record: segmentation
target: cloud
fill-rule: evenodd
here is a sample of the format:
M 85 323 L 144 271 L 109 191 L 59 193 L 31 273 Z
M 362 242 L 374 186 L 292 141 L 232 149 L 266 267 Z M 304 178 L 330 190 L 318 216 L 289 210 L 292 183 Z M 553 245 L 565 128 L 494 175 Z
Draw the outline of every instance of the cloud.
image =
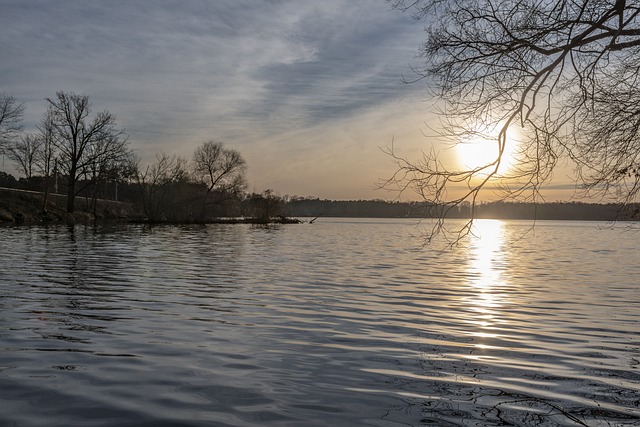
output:
M 413 118 L 419 87 L 407 88 L 400 83 L 401 74 L 408 70 L 423 35 L 420 28 L 412 24 L 409 17 L 390 11 L 385 1 L 347 0 L 326 0 L 322 2 L 235 0 L 199 1 L 191 0 L 169 0 L 150 2 L 139 0 L 86 1 L 58 0 L 1 1 L 0 36 L 9 42 L 0 45 L 0 75 L 4 76 L 2 90 L 27 102 L 27 126 L 35 126 L 46 106 L 43 98 L 54 96 L 57 89 L 89 94 L 96 110 L 111 110 L 130 135 L 133 146 L 147 160 L 160 151 L 189 155 L 197 144 L 213 138 L 235 147 L 254 162 L 252 178 L 284 186 L 290 180 L 300 184 L 295 191 L 303 193 L 309 167 L 299 171 L 289 165 L 306 159 L 321 164 L 327 156 L 341 156 L 333 165 L 350 171 L 369 167 L 362 160 L 379 154 L 378 146 L 386 144 L 368 131 L 355 136 L 341 131 L 346 127 L 357 130 L 362 122 L 379 129 L 384 127 L 390 104 L 396 109 L 393 126 L 400 126 L 403 108 Z M 352 174 L 335 170 L 332 175 L 353 179 Z M 320 171 L 310 189 L 318 188 Z M 369 123 L 369 118 L 377 115 L 378 123 Z M 332 194 L 329 186 L 322 192 Z

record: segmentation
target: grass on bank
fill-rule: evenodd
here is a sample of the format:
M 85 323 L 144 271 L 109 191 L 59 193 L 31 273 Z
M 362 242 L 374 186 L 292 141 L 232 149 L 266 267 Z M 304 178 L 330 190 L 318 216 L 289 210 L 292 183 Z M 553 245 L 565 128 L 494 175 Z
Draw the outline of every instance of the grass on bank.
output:
M 27 223 L 56 222 L 81 222 L 99 219 L 118 220 L 126 220 L 132 218 L 135 213 L 131 204 L 107 200 L 96 200 L 95 211 L 91 199 L 80 197 L 76 198 L 76 211 L 72 214 L 66 213 L 66 196 L 61 194 L 49 194 L 46 210 L 43 205 L 44 193 L 32 191 L 6 188 L 0 188 L 0 222 Z

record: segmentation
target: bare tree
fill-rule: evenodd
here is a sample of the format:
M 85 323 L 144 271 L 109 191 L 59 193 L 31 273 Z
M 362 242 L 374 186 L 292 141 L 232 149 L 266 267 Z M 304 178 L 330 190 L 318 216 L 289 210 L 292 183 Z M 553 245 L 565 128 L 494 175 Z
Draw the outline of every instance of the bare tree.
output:
M 412 80 L 426 79 L 433 90 L 443 125 L 439 136 L 455 144 L 480 136 L 494 142 L 486 150 L 496 150 L 493 159 L 478 167 L 467 168 L 447 166 L 437 152 L 432 152 L 417 160 L 400 157 L 392 148 L 388 150 L 398 164 L 397 173 L 381 186 L 399 191 L 414 190 L 434 206 L 438 206 L 441 219 L 451 209 L 468 200 L 474 205 L 482 191 L 501 186 L 500 197 L 534 201 L 541 200 L 541 190 L 551 179 L 560 159 L 570 159 L 575 166 L 575 185 L 588 196 L 611 197 L 626 204 L 637 200 L 640 190 L 640 6 L 636 1 L 616 0 L 552 1 L 525 0 L 388 0 L 395 8 L 412 13 L 415 19 L 426 23 L 426 40 L 420 51 L 426 65 Z M 516 166 L 503 173 L 500 168 L 510 141 L 506 132 L 517 125 L 521 134 Z M 440 220 L 433 231 L 440 232 L 444 223 Z M 465 190 L 450 197 L 456 188 Z
M 221 142 L 207 141 L 197 148 L 194 152 L 192 164 L 193 173 L 196 180 L 206 186 L 208 194 L 215 193 L 224 197 L 236 196 L 243 191 L 246 185 L 245 177 L 246 163 L 238 151 L 231 149 L 225 148 Z
M 61 171 L 68 176 L 67 212 L 73 213 L 77 182 L 83 177 L 87 177 L 98 164 L 126 159 L 129 151 L 127 138 L 123 130 L 116 129 L 116 117 L 111 113 L 107 111 L 100 112 L 91 118 L 92 107 L 88 96 L 60 91 L 56 93 L 56 98 L 52 99 L 47 98 L 53 131 L 53 143 L 59 154 L 59 164 Z
M 287 200 L 269 188 L 262 193 L 254 193 L 248 196 L 248 200 L 252 216 L 261 223 L 267 223 L 277 216 L 282 218 L 282 212 Z
M 40 173 L 44 178 L 44 188 L 43 211 L 46 212 L 47 208 L 52 163 L 54 162 L 55 150 L 53 146 L 53 127 L 50 114 L 46 114 L 43 118 L 42 123 L 38 128 L 38 133 L 28 133 L 23 135 L 19 141 L 9 145 L 7 152 L 9 158 L 15 162 L 24 175 L 27 180 L 31 180 L 35 173 Z
M 13 161 L 14 161 L 27 180 L 31 180 L 37 167 L 39 155 L 43 144 L 43 140 L 39 134 L 33 134 L 30 133 L 22 135 L 19 141 L 9 145 L 7 149 L 7 156 Z
M 189 182 L 188 161 L 183 158 L 162 153 L 157 155 L 155 162 L 149 165 L 142 172 L 138 167 L 137 181 L 141 194 L 142 203 L 145 214 L 149 220 L 153 222 L 173 220 L 184 220 L 184 215 L 181 208 L 185 208 L 192 202 L 190 197 L 184 189 Z
M 119 183 L 129 181 L 135 178 L 137 171 L 137 164 L 138 160 L 134 157 L 134 153 L 128 150 L 123 155 L 116 158 L 108 158 L 102 159 L 98 158 L 89 167 L 89 172 L 87 176 L 87 184 L 93 188 L 90 189 L 92 198 L 91 202 L 93 214 L 97 214 L 97 202 L 98 198 L 110 199 L 118 201 L 118 187 Z M 113 191 L 108 191 L 108 187 L 112 187 Z
M 25 109 L 24 104 L 17 102 L 15 98 L 4 93 L 0 93 L 0 152 L 3 152 L 5 145 L 16 140 L 18 136 L 23 129 L 23 125 L 22 121 Z
M 53 116 L 48 109 L 44 116 L 40 127 L 38 127 L 39 131 L 39 138 L 41 142 L 39 149 L 36 154 L 36 164 L 40 172 L 44 177 L 44 187 L 43 212 L 47 211 L 50 186 L 50 180 L 52 172 L 57 174 L 57 161 L 55 158 L 56 152 L 54 144 L 54 129 Z

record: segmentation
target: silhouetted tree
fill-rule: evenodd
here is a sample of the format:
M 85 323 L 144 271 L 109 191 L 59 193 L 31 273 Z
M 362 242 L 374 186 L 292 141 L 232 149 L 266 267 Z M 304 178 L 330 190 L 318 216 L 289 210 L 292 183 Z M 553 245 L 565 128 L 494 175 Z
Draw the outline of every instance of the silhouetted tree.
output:
M 52 99 L 47 98 L 49 105 L 48 113 L 51 121 L 53 132 L 53 145 L 58 152 L 59 168 L 68 178 L 67 189 L 67 212 L 73 213 L 76 193 L 76 185 L 80 178 L 88 176 L 94 168 L 98 165 L 125 160 L 129 154 L 127 138 L 123 130 L 116 129 L 116 117 L 111 113 L 107 111 L 100 112 L 91 117 L 92 107 L 88 96 L 60 91 L 56 93 L 56 98 Z
M 246 184 L 244 175 L 246 168 L 246 162 L 237 150 L 225 148 L 222 142 L 208 141 L 197 147 L 194 152 L 192 164 L 193 173 L 196 180 L 206 186 L 208 193 L 214 192 L 237 195 L 244 190 Z
M 624 203 L 634 202 L 640 191 L 640 6 L 636 1 L 617 0 L 551 1 L 519 0 L 388 0 L 395 8 L 412 12 L 415 19 L 426 22 L 426 40 L 420 50 L 427 67 L 418 71 L 415 80 L 427 79 L 437 100 L 443 124 L 441 135 L 454 144 L 479 136 L 492 139 L 494 145 L 486 148 L 496 153 L 492 160 L 477 168 L 459 169 L 445 166 L 436 152 L 416 161 L 399 156 L 392 148 L 388 151 L 397 161 L 398 172 L 382 186 L 402 191 L 414 189 L 427 201 L 445 207 L 443 216 L 467 199 L 474 206 L 481 191 L 499 182 L 503 187 L 502 198 L 538 201 L 541 189 L 551 178 L 560 158 L 569 158 L 576 164 L 576 184 L 585 190 L 586 195 L 610 196 Z M 499 169 L 508 143 L 507 132 L 513 126 L 520 126 L 520 144 L 516 167 L 504 174 Z M 464 194 L 451 196 L 455 188 L 464 188 Z M 442 229 L 440 221 L 434 231 Z
M 270 221 L 274 217 L 282 215 L 283 210 L 286 202 L 284 198 L 278 195 L 273 190 L 269 189 L 261 193 L 254 193 L 249 196 L 249 202 L 251 211 L 250 215 L 257 219 L 258 221 L 266 223 Z
M 117 190 L 119 183 L 132 181 L 135 177 L 137 166 L 137 161 L 132 152 L 127 151 L 125 155 L 115 159 L 106 159 L 103 161 L 97 161 L 90 165 L 89 180 L 91 187 L 92 209 L 95 216 L 97 205 L 97 198 L 104 198 L 117 200 Z M 107 187 L 113 187 L 113 191 L 108 194 Z
M 50 182 L 52 173 L 57 174 L 57 160 L 55 159 L 56 151 L 54 143 L 54 129 L 53 116 L 49 109 L 45 114 L 39 127 L 38 126 L 40 143 L 39 148 L 36 153 L 36 164 L 40 172 L 44 177 L 43 213 L 47 211 L 48 198 L 50 189 Z
M 181 221 L 188 220 L 187 216 L 191 216 L 189 207 L 193 202 L 192 197 L 186 189 L 190 182 L 188 163 L 186 159 L 174 155 L 170 156 L 165 153 L 157 154 L 155 162 L 147 166 L 144 171 L 139 170 L 136 177 L 141 194 L 141 199 L 144 212 L 148 219 L 153 222 L 166 221 Z
M 18 136 L 23 129 L 23 125 L 22 121 L 25 109 L 24 104 L 18 103 L 15 98 L 4 93 L 0 93 L 0 153 L 4 151 L 5 147 L 8 143 L 15 142 Z
M 237 150 L 225 148 L 221 142 L 207 141 L 195 149 L 192 162 L 192 169 L 195 180 L 206 188 L 206 194 L 203 198 L 203 204 L 202 215 L 205 216 L 208 203 L 220 203 L 230 199 L 239 197 L 246 187 L 245 173 L 246 169 L 246 162 Z
M 28 133 L 21 136 L 20 140 L 16 142 L 8 144 L 8 148 L 6 149 L 7 157 L 16 163 L 16 164 L 29 182 L 36 171 L 39 154 L 41 150 L 43 142 L 42 138 L 37 134 Z

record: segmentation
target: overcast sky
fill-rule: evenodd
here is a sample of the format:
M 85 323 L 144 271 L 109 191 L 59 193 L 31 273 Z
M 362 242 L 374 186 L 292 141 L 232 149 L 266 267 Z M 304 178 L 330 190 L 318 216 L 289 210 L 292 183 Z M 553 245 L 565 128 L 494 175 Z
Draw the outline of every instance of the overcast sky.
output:
M 190 157 L 195 146 L 212 138 L 240 151 L 248 162 L 248 175 L 252 189 L 259 191 L 270 188 L 284 194 L 342 199 L 363 198 L 393 198 L 392 194 L 374 190 L 376 182 L 393 172 L 393 162 L 379 150 L 395 141 L 396 147 L 410 151 L 425 148 L 428 143 L 421 133 L 428 110 L 424 84 L 403 85 L 402 75 L 411 74 L 411 66 L 420 66 L 417 52 L 424 35 L 422 25 L 413 22 L 410 16 L 392 10 L 384 0 L 218 0 L 214 1 L 174 0 L 153 1 L 145 0 L 0 0 L 0 90 L 21 100 L 26 106 L 25 124 L 29 130 L 38 123 L 46 107 L 45 97 L 54 97 L 58 89 L 90 95 L 95 110 L 108 110 L 115 114 L 144 163 L 161 151 Z

